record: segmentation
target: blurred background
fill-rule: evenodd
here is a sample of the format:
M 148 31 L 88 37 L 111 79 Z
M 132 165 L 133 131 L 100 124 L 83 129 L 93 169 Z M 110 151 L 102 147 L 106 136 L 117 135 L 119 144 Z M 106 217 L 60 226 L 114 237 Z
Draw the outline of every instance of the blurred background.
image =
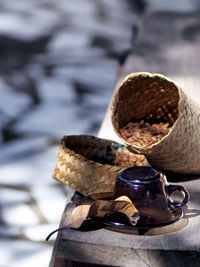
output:
M 136 25 L 146 8 L 146 2 L 139 0 L 83 0 L 66 1 L 62 0 L 0 0 L 0 152 L 0 266 L 48 266 L 51 255 L 55 237 L 46 244 L 45 239 L 48 234 L 58 227 L 68 196 L 67 187 L 51 179 L 56 160 L 60 141 L 63 135 L 78 134 L 88 134 L 97 135 L 111 97 L 120 65 L 131 50 L 137 31 Z

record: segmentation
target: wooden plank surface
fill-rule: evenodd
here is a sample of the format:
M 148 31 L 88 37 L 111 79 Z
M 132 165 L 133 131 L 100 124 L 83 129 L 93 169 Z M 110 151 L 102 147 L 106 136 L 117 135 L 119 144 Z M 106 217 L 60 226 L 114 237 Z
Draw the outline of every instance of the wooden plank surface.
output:
M 179 180 L 176 184 L 180 183 L 187 188 L 191 196 L 188 204 L 185 208 L 185 218 L 178 223 L 159 230 L 150 231 L 142 234 L 138 233 L 127 234 L 111 231 L 107 229 L 101 229 L 90 232 L 79 232 L 71 229 L 60 232 L 57 239 L 57 244 L 55 253 L 60 257 L 79 261 L 117 266 L 199 266 L 200 257 L 200 180 L 197 176 L 194 180 Z M 167 75 L 178 83 L 187 93 L 200 102 L 200 48 L 199 44 L 200 36 L 200 13 L 193 14 L 159 12 L 147 14 L 143 19 L 139 27 L 137 42 L 133 45 L 133 52 L 126 62 L 121 71 L 118 83 L 128 74 L 132 72 L 145 71 L 160 73 Z M 113 131 L 110 120 L 110 112 L 109 108 L 104 122 L 102 125 L 99 136 L 115 140 L 118 140 Z M 66 224 L 69 217 L 69 208 L 66 209 L 63 215 L 62 224 Z

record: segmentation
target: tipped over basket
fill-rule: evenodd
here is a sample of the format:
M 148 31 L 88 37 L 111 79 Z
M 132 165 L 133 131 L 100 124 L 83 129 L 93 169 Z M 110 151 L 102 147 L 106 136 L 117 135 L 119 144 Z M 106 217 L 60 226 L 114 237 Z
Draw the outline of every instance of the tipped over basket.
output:
M 95 199 L 107 197 L 112 197 L 115 182 L 117 174 L 126 167 L 144 165 L 148 164 L 144 156 L 142 155 L 136 155 L 131 153 L 122 145 L 112 141 L 87 135 L 75 135 L 71 136 L 64 136 L 61 142 L 56 166 L 52 177 L 58 180 L 84 195 Z M 122 156 L 123 164 L 120 164 L 119 159 L 117 163 L 114 161 L 118 155 Z M 114 165 L 116 164 L 121 165 L 121 166 Z
M 160 169 L 179 173 L 190 174 L 200 174 L 200 106 L 170 79 L 160 74 L 154 74 L 143 72 L 141 73 L 132 73 L 125 78 L 119 87 L 113 99 L 111 108 L 112 112 L 112 124 L 114 129 L 117 134 L 128 146 L 130 150 L 145 155 L 150 164 Z M 156 122 L 159 125 L 167 125 L 168 128 L 156 139 L 155 133 L 152 131 L 152 142 L 148 141 L 145 135 L 141 137 L 139 133 L 141 133 L 141 128 L 152 128 L 153 123 L 157 127 Z M 138 128 L 137 138 L 130 138 L 130 128 L 136 125 Z

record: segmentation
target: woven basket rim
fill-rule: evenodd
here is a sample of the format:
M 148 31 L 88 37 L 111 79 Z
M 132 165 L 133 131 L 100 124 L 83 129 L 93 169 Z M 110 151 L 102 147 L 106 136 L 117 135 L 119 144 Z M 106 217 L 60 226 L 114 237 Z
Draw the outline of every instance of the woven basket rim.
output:
M 126 75 L 125 77 L 120 84 L 119 83 L 118 89 L 114 95 L 113 100 L 111 106 L 111 119 L 113 128 L 118 137 L 125 143 L 128 150 L 134 153 L 138 153 L 141 154 L 151 152 L 152 149 L 159 144 L 163 143 L 166 138 L 171 135 L 176 125 L 179 121 L 181 117 L 180 108 L 180 98 L 181 94 L 185 94 L 181 88 L 172 80 L 164 75 L 159 73 L 141 72 L 136 72 Z M 114 101 L 118 96 L 120 89 L 127 80 L 131 78 L 135 78 L 140 76 L 144 76 L 153 77 L 158 77 L 162 79 L 166 80 L 174 85 L 177 89 L 179 95 L 178 106 L 178 118 L 177 118 L 172 126 L 170 131 L 158 141 L 152 144 L 148 147 L 147 148 L 143 148 L 138 145 L 129 143 L 129 142 L 122 138 L 122 137 L 119 132 L 114 125 L 114 111 L 116 106 L 116 102 Z
M 66 147 L 65 143 L 65 139 L 73 138 L 77 138 L 81 136 L 81 137 L 85 137 L 89 139 L 91 138 L 95 140 L 102 140 L 100 141 L 105 142 L 112 143 L 121 144 L 115 141 L 98 137 L 96 137 L 92 135 L 70 135 L 66 136 L 65 134 L 61 140 L 61 145 L 64 151 L 67 153 L 69 152 L 76 157 L 77 157 L 85 161 L 90 162 L 94 164 L 99 167 L 104 167 L 106 166 L 111 167 L 115 167 L 116 171 L 124 169 L 126 167 L 123 167 L 115 165 L 107 164 L 103 164 L 93 160 L 88 159 L 84 156 L 81 155 Z
M 85 196 L 102 195 L 102 193 L 110 194 L 114 191 L 114 186 L 117 174 L 125 169 L 126 167 L 102 163 L 96 161 L 96 155 L 101 157 L 102 152 L 106 149 L 108 145 L 115 144 L 121 144 L 115 141 L 94 136 L 90 135 L 68 135 L 62 137 L 61 141 L 56 166 L 53 173 L 53 178 L 69 186 L 73 189 L 79 192 Z M 136 155 L 136 159 L 137 161 L 142 155 Z M 133 154 L 126 148 L 126 153 Z M 142 156 L 147 164 L 147 160 L 143 154 Z

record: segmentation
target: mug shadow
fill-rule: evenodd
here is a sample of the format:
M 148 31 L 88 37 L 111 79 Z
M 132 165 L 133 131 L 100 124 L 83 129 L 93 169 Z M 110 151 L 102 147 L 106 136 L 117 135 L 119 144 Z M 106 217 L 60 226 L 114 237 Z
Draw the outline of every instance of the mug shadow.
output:
M 184 217 L 182 219 L 178 221 L 171 225 L 166 225 L 166 226 L 150 228 L 146 227 L 138 229 L 137 228 L 135 229 L 130 227 L 129 229 L 125 228 L 123 230 L 123 228 L 105 227 L 105 229 L 116 232 L 125 234 L 134 235 L 154 236 L 159 235 L 163 235 L 173 233 L 178 231 L 184 228 L 188 223 L 188 218 Z
M 200 210 L 198 209 L 191 209 L 187 207 L 189 206 L 185 206 L 183 209 L 184 214 L 183 218 L 189 218 L 187 219 L 192 218 L 199 216 L 200 216 Z

